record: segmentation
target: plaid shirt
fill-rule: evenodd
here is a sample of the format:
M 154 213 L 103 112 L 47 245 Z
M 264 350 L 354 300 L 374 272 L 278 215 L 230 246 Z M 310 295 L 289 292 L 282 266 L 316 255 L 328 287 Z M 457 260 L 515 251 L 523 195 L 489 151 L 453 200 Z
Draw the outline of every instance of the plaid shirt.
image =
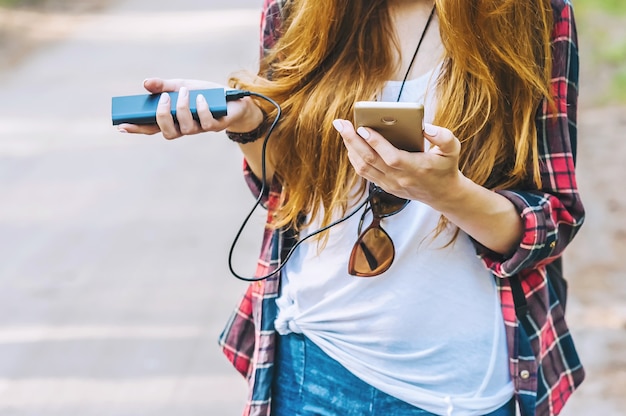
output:
M 539 108 L 536 118 L 540 163 L 543 187 L 534 191 L 512 189 L 499 192 L 516 206 L 524 225 L 524 233 L 519 247 L 512 255 L 504 258 L 476 244 L 477 253 L 496 278 L 501 302 L 510 359 L 510 372 L 522 416 L 559 414 L 568 398 L 585 377 L 564 318 L 564 311 L 547 280 L 545 265 L 560 255 L 582 225 L 584 211 L 577 189 L 574 167 L 576 140 L 576 120 L 578 85 L 578 61 L 577 38 L 570 0 L 551 0 L 554 13 L 553 44 L 553 71 L 552 88 L 558 112 L 550 112 L 546 104 Z M 250 391 L 244 415 L 270 416 L 271 388 L 273 372 L 275 337 L 274 321 L 277 314 L 276 299 L 278 295 L 280 278 L 278 274 L 264 281 L 251 284 L 220 337 L 220 343 L 226 356 L 249 383 Z M 283 231 L 274 229 L 269 225 L 280 200 L 281 185 L 275 182 L 264 197 L 268 218 L 257 270 L 258 277 L 276 270 L 282 257 L 291 246 Z M 262 54 L 272 47 L 280 34 L 284 0 L 265 0 L 261 22 Z M 529 312 L 521 324 L 516 315 L 509 278 L 518 275 L 528 303 Z M 260 184 L 244 163 L 244 174 L 251 189 L 258 195 Z

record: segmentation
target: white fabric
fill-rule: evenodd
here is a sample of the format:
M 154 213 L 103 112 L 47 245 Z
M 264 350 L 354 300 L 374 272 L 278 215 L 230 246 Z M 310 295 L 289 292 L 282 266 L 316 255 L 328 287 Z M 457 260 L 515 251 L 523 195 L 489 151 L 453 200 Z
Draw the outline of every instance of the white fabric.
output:
M 371 278 L 361 278 L 348 275 L 347 266 L 349 254 L 356 239 L 360 213 L 331 229 L 330 238 L 324 249 L 320 251 L 317 242 L 304 242 L 289 261 L 283 274 L 282 293 L 277 301 L 279 312 L 275 325 L 279 333 L 302 332 L 330 356 L 367 383 L 393 396 L 433 413 L 443 415 L 483 415 L 505 404 L 512 397 L 513 389 L 509 375 L 503 321 L 494 280 L 476 256 L 474 248 L 468 236 L 461 232 L 453 244 L 446 246 L 454 231 L 449 230 L 434 238 L 433 232 L 441 215 L 426 205 L 413 200 L 403 211 L 383 220 L 381 224 L 391 237 L 396 248 L 396 257 L 390 269 L 382 275 Z M 430 76 L 405 83 L 403 99 L 424 100 L 424 93 Z M 393 81 L 380 98 L 397 97 Z M 320 227 L 315 221 L 301 236 Z M 369 224 L 372 217 L 368 215 L 365 224 Z

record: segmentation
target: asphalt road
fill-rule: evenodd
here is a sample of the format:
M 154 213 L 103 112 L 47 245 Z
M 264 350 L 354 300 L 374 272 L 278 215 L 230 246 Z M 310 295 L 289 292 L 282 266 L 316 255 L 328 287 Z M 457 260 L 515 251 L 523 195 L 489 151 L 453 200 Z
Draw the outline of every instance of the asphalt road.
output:
M 254 202 L 241 177 L 241 157 L 237 147 L 220 134 L 210 134 L 169 142 L 159 137 L 121 135 L 110 123 L 110 96 L 142 93 L 142 80 L 149 76 L 197 78 L 225 82 L 231 70 L 256 68 L 260 3 L 256 0 L 216 1 L 182 0 L 177 1 L 125 0 L 94 16 L 75 16 L 70 36 L 36 51 L 18 66 L 0 74 L 0 130 L 0 415 L 239 415 L 245 398 L 246 384 L 221 355 L 216 339 L 246 285 L 230 276 L 226 262 L 229 246 L 242 219 Z M 245 235 L 236 258 L 243 273 L 252 271 L 260 235 L 254 224 Z
M 240 174 L 241 158 L 238 149 L 221 134 L 207 134 L 168 142 L 159 137 L 121 135 L 110 124 L 110 96 L 142 93 L 141 81 L 148 76 L 198 78 L 224 82 L 233 70 L 256 68 L 260 0 L 178 0 L 121 0 L 95 15 L 60 16 L 45 34 L 51 38 L 17 65 L 0 72 L 0 369 L 0 416 L 39 416 L 238 415 L 247 392 L 244 381 L 223 358 L 217 344 L 217 336 L 247 284 L 235 280 L 228 271 L 227 254 L 239 225 L 253 202 Z M 623 148 L 624 110 L 585 110 L 581 115 L 579 179 L 588 210 L 587 224 L 566 255 L 566 273 L 570 280 L 569 320 L 589 378 L 567 406 L 563 416 L 624 415 L 626 376 L 626 271 L 624 266 L 626 202 L 619 180 L 625 173 L 619 145 Z M 258 213 L 244 235 L 234 261 L 243 274 L 252 272 L 257 253 L 263 213 Z

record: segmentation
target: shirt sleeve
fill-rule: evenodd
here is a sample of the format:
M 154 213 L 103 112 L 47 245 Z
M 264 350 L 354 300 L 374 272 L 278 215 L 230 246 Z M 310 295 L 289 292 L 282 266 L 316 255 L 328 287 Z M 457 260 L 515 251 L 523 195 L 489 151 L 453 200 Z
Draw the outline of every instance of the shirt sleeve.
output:
M 576 234 L 584 221 L 584 210 L 577 187 L 575 172 L 575 161 L 577 138 L 577 129 L 576 125 L 578 90 L 579 64 L 576 28 L 571 4 L 567 1 L 563 9 L 554 13 L 555 18 L 552 39 L 553 66 L 551 86 L 555 101 L 556 111 L 549 108 L 547 103 L 543 103 L 537 112 L 536 123 L 538 135 L 538 148 L 542 187 L 536 191 L 504 190 L 498 192 L 514 204 L 522 219 L 524 230 L 520 244 L 510 256 L 499 255 L 478 244 L 478 252 L 487 266 L 497 277 L 506 277 L 516 274 L 523 269 L 532 268 L 548 263 L 560 255 Z
M 261 37 L 260 50 L 261 58 L 265 57 L 269 50 L 273 47 L 280 36 L 280 30 L 283 17 L 282 13 L 285 1 L 286 0 L 264 0 L 264 3 L 261 15 L 260 35 Z
M 273 47 L 280 36 L 281 23 L 283 19 L 282 11 L 284 6 L 285 0 L 264 0 L 261 16 L 260 27 L 260 58 L 263 59 L 271 48 Z M 260 195 L 262 188 L 262 181 L 254 175 L 245 159 L 244 160 L 244 176 L 246 183 L 255 197 Z M 276 189 L 279 185 L 275 179 L 271 184 L 264 189 L 264 194 L 261 198 L 261 204 L 266 207 L 270 189 Z

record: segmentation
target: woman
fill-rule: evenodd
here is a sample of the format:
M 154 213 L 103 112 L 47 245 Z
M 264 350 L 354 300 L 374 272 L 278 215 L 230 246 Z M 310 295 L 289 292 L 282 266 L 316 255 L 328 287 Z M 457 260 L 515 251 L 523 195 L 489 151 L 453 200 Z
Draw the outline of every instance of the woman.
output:
M 169 95 L 162 94 L 155 126 L 121 125 L 121 130 L 136 133 L 161 133 L 167 138 L 223 129 L 244 151 L 246 179 L 257 195 L 263 178 L 271 185 L 264 196 L 268 219 L 257 275 L 270 277 L 251 285 L 220 339 L 225 353 L 251 384 L 245 415 L 515 415 L 516 402 L 522 415 L 556 415 L 585 376 L 563 318 L 563 309 L 547 279 L 546 265 L 560 256 L 583 222 L 584 212 L 576 187 L 573 156 L 576 136 L 577 64 L 576 36 L 570 1 L 394 0 L 265 0 L 262 22 L 262 59 L 258 78 L 241 74 L 231 80 L 234 87 L 262 93 L 280 103 L 283 114 L 269 141 L 266 170 L 262 162 L 263 137 L 277 110 L 251 96 L 229 103 L 227 118 L 213 120 L 204 100 L 197 101 L 200 122 L 194 121 L 189 111 L 187 89 L 214 87 L 210 82 L 150 79 L 144 83 L 149 92 L 180 91 L 175 124 L 169 113 Z M 423 102 L 426 113 L 423 133 L 427 151 L 416 153 L 400 151 L 374 130 L 351 124 L 353 103 L 362 100 Z M 385 266 L 361 273 L 367 252 L 383 243 L 395 248 L 385 256 Z M 293 242 L 330 225 L 329 229 L 299 245 L 280 273 L 274 273 Z M 522 291 L 529 311 L 523 315 L 512 298 L 516 287 Z M 365 228 L 370 222 L 381 240 L 368 241 Z

